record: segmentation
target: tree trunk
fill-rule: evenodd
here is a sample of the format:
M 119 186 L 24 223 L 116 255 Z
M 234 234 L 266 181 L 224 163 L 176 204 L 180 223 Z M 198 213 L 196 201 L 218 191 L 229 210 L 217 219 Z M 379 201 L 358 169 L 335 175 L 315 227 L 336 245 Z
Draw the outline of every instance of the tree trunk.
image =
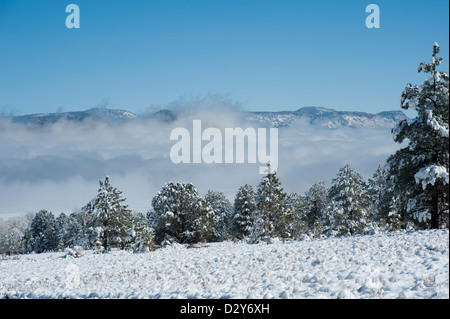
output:
M 435 194 L 432 196 L 432 200 L 431 217 L 431 228 L 434 229 L 439 229 L 440 223 L 439 219 L 438 200 L 438 196 L 439 195 Z

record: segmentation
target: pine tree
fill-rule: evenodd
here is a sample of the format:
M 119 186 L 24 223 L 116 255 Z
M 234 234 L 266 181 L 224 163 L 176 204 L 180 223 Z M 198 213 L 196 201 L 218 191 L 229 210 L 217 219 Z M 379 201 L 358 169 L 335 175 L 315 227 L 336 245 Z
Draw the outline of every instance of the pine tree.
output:
M 368 181 L 368 192 L 372 222 L 384 227 L 389 231 L 398 230 L 402 228 L 404 224 L 402 221 L 396 206 L 397 199 L 393 191 L 393 184 L 387 170 L 379 165 L 372 177 Z
M 153 228 L 149 226 L 148 220 L 146 216 L 142 213 L 138 213 L 134 218 L 134 222 L 130 233 L 127 242 L 127 247 L 133 250 L 133 252 L 147 252 L 155 250 L 154 235 Z
M 69 247 L 74 247 L 77 243 L 78 239 L 79 240 L 83 230 L 83 226 L 78 213 L 73 213 L 68 216 L 64 213 L 61 213 L 56 219 L 58 227 L 57 235 L 58 241 L 58 248 L 63 249 Z
M 58 232 L 57 230 L 58 247 L 59 249 L 63 249 L 69 245 L 67 245 L 68 239 L 67 231 L 68 225 L 67 227 L 68 221 L 68 217 L 65 213 L 61 213 L 56 219 L 57 226 Z
M 58 242 L 57 233 L 58 229 L 57 224 L 55 217 L 52 213 L 45 210 L 41 210 L 34 217 L 30 226 L 30 232 L 26 236 L 28 249 L 37 253 L 41 253 L 47 251 L 55 251 L 58 247 Z
M 284 238 L 288 238 L 292 236 L 290 232 L 290 227 L 292 220 L 292 213 L 285 201 L 287 195 L 284 191 L 278 178 L 275 171 L 271 171 L 271 167 L 269 163 L 267 171 L 267 174 L 262 180 L 258 187 L 256 198 L 256 206 L 257 208 L 254 214 L 254 224 L 252 228 L 252 233 L 251 237 L 253 242 L 266 241 L 276 237 Z
M 384 192 L 388 189 L 388 178 L 386 170 L 379 165 L 377 169 L 373 174 L 372 178 L 369 178 L 367 185 L 367 194 L 369 198 L 369 209 L 371 213 L 371 220 L 379 222 L 382 218 L 382 211 L 381 211 L 383 203 L 382 204 L 383 196 Z
M 179 243 L 194 243 L 211 240 L 215 232 L 218 223 L 212 208 L 198 192 L 194 185 L 187 183 L 181 183 L 169 182 L 158 193 L 152 200 L 152 205 L 155 212 L 156 220 L 155 234 L 157 243 L 160 244 L 176 242 Z
M 253 223 L 252 217 L 256 209 L 255 197 L 255 193 L 251 185 L 245 184 L 239 188 L 235 196 L 234 204 L 233 209 L 233 215 L 230 228 L 232 233 L 234 237 L 238 239 L 242 239 L 249 236 Z
M 330 203 L 326 217 L 328 219 L 325 223 L 329 228 L 329 234 L 340 236 L 347 235 L 361 234 L 368 221 L 368 217 L 369 213 L 367 209 L 369 203 L 365 184 L 361 175 L 347 164 L 339 170 L 336 178 L 332 182 L 329 192 Z
M 226 240 L 230 238 L 230 222 L 232 210 L 232 206 L 230 202 L 222 192 L 218 192 L 209 190 L 205 196 L 205 200 L 211 207 L 215 215 L 215 219 L 217 220 L 217 226 L 214 234 L 212 240 L 215 241 L 221 241 Z
M 405 120 L 399 123 L 392 131 L 395 141 L 401 143 L 407 140 L 409 144 L 388 158 L 389 173 L 393 180 L 397 207 L 404 221 L 412 221 L 422 227 L 438 228 L 442 226 L 448 227 L 449 197 L 448 185 L 449 181 L 449 78 L 447 73 L 439 71 L 437 67 L 441 64 L 442 58 L 436 56 L 440 50 L 439 45 L 434 43 L 431 62 L 427 63 L 421 62 L 417 72 L 429 73 L 430 77 L 419 86 L 412 85 L 408 83 L 401 97 L 401 108 L 410 109 L 417 111 L 417 116 L 411 123 Z
M 308 222 L 305 207 L 305 201 L 303 197 L 298 193 L 292 192 L 286 197 L 285 202 L 291 215 L 291 222 L 288 228 L 290 233 L 290 237 L 297 239 L 302 239 L 306 236 L 308 236 L 309 231 L 308 226 Z
M 313 236 L 318 235 L 317 224 L 319 220 L 323 215 L 326 207 L 328 203 L 328 190 L 326 187 L 324 182 L 316 182 L 311 186 L 309 190 L 305 193 L 304 200 L 306 219 L 306 223 L 308 228 L 308 232 Z
M 110 185 L 109 178 L 107 175 L 104 182 L 99 180 L 100 187 L 97 196 L 82 209 L 83 214 L 85 215 L 88 240 L 90 246 L 94 246 L 102 250 L 107 250 L 113 247 L 125 248 L 127 240 L 133 226 L 133 217 L 130 210 L 123 203 L 126 199 L 122 197 L 122 192 Z

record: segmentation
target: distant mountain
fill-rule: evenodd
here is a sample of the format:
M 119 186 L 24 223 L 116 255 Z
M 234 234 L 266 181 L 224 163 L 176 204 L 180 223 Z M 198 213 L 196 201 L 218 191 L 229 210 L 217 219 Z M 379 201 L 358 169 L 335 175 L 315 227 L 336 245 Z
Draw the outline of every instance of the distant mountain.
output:
M 353 127 L 392 127 L 401 120 L 410 120 L 402 111 L 387 111 L 374 114 L 362 112 L 350 111 L 339 111 L 322 107 L 304 107 L 296 111 L 268 112 L 246 112 L 246 121 L 257 122 L 275 127 L 291 126 L 296 121 L 301 119 L 310 124 L 331 128 L 337 128 L 342 126 Z
M 176 120 L 177 118 L 177 116 L 175 112 L 170 110 L 164 109 L 159 111 L 158 111 L 150 115 L 150 117 L 157 119 L 164 122 L 171 122 Z
M 277 127 L 291 126 L 297 121 L 305 121 L 310 124 L 331 128 L 336 128 L 344 126 L 349 127 L 368 127 L 372 128 L 381 127 L 392 127 L 401 120 L 409 120 L 407 116 L 401 111 L 387 111 L 374 114 L 362 112 L 348 111 L 335 111 L 337 110 L 321 107 L 304 107 L 294 111 L 264 112 L 243 112 L 243 118 L 250 123 L 257 123 L 264 126 Z M 139 116 L 131 112 L 124 110 L 101 108 L 93 108 L 85 111 L 34 114 L 9 117 L 13 122 L 20 123 L 39 125 L 53 124 L 61 120 L 76 121 L 83 121 L 87 120 L 100 121 L 110 123 L 120 123 L 141 118 L 152 118 L 164 122 L 171 122 L 176 120 L 179 115 L 174 111 L 165 109 L 152 113 Z
M 42 125 L 55 123 L 61 120 L 78 121 L 89 119 L 96 121 L 116 122 L 120 122 L 136 118 L 137 116 L 131 112 L 123 110 L 110 109 L 104 108 L 93 108 L 85 111 L 66 112 L 50 113 L 42 113 L 11 117 L 13 122 L 20 123 Z

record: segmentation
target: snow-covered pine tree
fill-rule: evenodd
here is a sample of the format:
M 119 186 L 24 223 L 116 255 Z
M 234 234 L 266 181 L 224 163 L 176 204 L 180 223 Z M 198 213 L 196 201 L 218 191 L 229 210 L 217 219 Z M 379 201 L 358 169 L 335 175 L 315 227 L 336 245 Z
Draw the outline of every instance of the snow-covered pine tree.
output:
M 56 218 L 57 228 L 58 249 L 65 249 L 63 248 L 70 246 L 66 244 L 69 242 L 68 238 L 67 230 L 68 228 L 68 216 L 63 212 Z
M 361 175 L 347 164 L 339 170 L 337 177 L 332 180 L 332 185 L 329 191 L 329 197 L 331 201 L 328 210 L 326 218 L 329 220 L 324 223 L 330 228 L 328 234 L 340 236 L 345 235 L 352 235 L 362 233 L 364 228 L 368 222 L 368 217 L 369 213 L 367 209 L 369 203 L 365 183 Z
M 136 252 L 146 252 L 155 250 L 154 235 L 153 228 L 149 226 L 148 218 L 142 213 L 139 213 L 134 216 L 134 222 L 130 233 L 128 237 L 127 243 L 127 247 Z
M 162 189 L 153 199 L 152 204 L 156 216 L 155 238 L 157 243 L 162 244 L 175 242 L 180 243 L 194 243 L 211 240 L 217 226 L 217 221 L 213 209 L 198 192 L 194 185 L 188 183 L 174 182 L 170 182 L 164 185 Z
M 317 228 L 317 223 L 320 218 L 324 215 L 325 209 L 328 203 L 328 190 L 324 182 L 315 182 L 309 189 L 305 194 L 304 199 L 304 208 L 306 216 L 306 222 L 308 229 L 308 233 L 314 237 L 318 235 Z
M 309 238 L 309 230 L 307 224 L 307 217 L 305 207 L 305 202 L 303 197 L 299 193 L 293 192 L 286 196 L 285 202 L 288 207 L 288 209 L 291 213 L 291 222 L 288 228 L 291 235 L 290 237 L 296 239 L 304 239 L 307 235 Z
M 268 163 L 267 174 L 259 184 L 256 196 L 256 210 L 253 218 L 254 224 L 252 228 L 251 240 L 252 242 L 267 241 L 271 238 L 279 237 L 280 238 L 289 238 L 293 235 L 290 232 L 290 227 L 292 220 L 292 213 L 285 201 L 287 195 L 284 191 L 278 178 L 275 171 L 272 171 L 270 163 L 269 165 Z
M 127 199 L 122 197 L 122 192 L 110 184 L 108 175 L 104 181 L 99 181 L 100 187 L 97 196 L 82 209 L 82 212 L 85 216 L 87 228 L 85 232 L 87 234 L 89 246 L 94 246 L 102 250 L 107 250 L 113 247 L 125 248 L 127 240 L 133 226 L 133 217 L 130 210 L 122 203 Z
M 58 229 L 56 219 L 53 213 L 49 212 L 45 210 L 40 210 L 34 217 L 31 223 L 30 228 L 29 234 L 25 237 L 27 241 L 26 245 L 30 251 L 33 251 L 37 253 L 41 253 L 47 251 L 55 251 L 58 247 L 58 242 L 57 233 Z
M 389 184 L 389 187 L 386 192 L 382 195 L 381 206 L 378 208 L 382 218 L 381 223 L 385 226 L 388 231 L 395 231 L 404 228 L 405 224 L 397 208 L 397 203 L 399 200 L 397 196 L 393 194 L 393 188 L 392 184 Z
M 401 220 L 401 217 L 396 209 L 396 202 L 397 200 L 393 192 L 393 184 L 386 168 L 379 165 L 372 177 L 368 180 L 367 187 L 370 205 L 371 217 L 371 222 L 383 227 L 389 231 L 401 229 L 404 224 Z
M 408 83 L 401 96 L 401 108 L 417 111 L 417 116 L 412 122 L 402 121 L 392 130 L 394 141 L 401 143 L 408 140 L 408 145 L 388 158 L 389 172 L 394 184 L 394 194 L 397 199 L 396 208 L 400 213 L 405 222 L 412 221 L 423 228 L 432 228 L 449 227 L 448 218 L 449 212 L 449 78 L 446 72 L 439 71 L 437 67 L 441 64 L 442 58 L 437 56 L 440 50 L 439 45 L 434 43 L 431 62 L 419 64 L 418 72 L 428 73 L 430 76 L 419 86 Z
M 368 179 L 367 186 L 367 194 L 369 198 L 369 209 L 371 213 L 371 220 L 375 222 L 379 222 L 382 218 L 380 209 L 382 204 L 383 194 L 388 188 L 388 178 L 387 173 L 385 169 L 379 165 L 372 177 Z
M 239 188 L 235 196 L 234 204 L 233 209 L 233 216 L 231 222 L 231 232 L 234 237 L 238 239 L 242 239 L 249 236 L 253 223 L 252 216 L 256 209 L 255 196 L 254 188 L 250 185 L 246 184 Z
M 70 247 L 71 236 L 69 232 L 69 217 L 65 213 L 61 213 L 58 217 L 56 217 L 57 230 L 57 234 L 56 235 L 58 239 L 58 249 L 63 249 L 66 247 Z
M 232 210 L 232 206 L 230 202 L 226 197 L 224 193 L 211 190 L 209 190 L 205 196 L 205 201 L 211 206 L 216 217 L 215 218 L 217 221 L 217 226 L 214 234 L 212 240 L 215 241 L 221 241 L 229 239 L 231 237 L 230 232 L 230 222 Z
M 83 231 L 83 225 L 81 220 L 79 214 L 75 213 L 70 214 L 69 216 L 62 212 L 56 219 L 58 227 L 57 237 L 58 239 L 58 248 L 63 249 L 69 247 L 74 247 L 77 243 L 81 236 Z
M 149 211 L 146 213 L 147 225 L 154 230 L 157 228 L 158 222 L 159 219 L 157 214 L 152 210 L 153 211 Z

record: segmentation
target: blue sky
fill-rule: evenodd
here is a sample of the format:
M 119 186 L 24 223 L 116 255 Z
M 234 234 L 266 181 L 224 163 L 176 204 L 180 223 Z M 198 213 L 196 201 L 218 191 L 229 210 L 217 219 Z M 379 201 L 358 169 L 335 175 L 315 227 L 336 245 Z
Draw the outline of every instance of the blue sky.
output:
M 371 112 L 400 109 L 399 100 L 406 83 L 420 83 L 425 77 L 416 73 L 419 62 L 430 60 L 433 42 L 439 42 L 444 62 L 441 69 L 448 71 L 449 1 L 304 1 L 196 0 L 182 1 L 168 0 L 126 1 L 100 0 L 44 1 L 0 0 L 0 114 L 15 114 L 83 110 L 99 105 L 130 110 L 139 113 L 151 106 L 164 107 L 180 97 L 202 96 L 211 93 L 229 94 L 230 99 L 240 102 L 244 110 L 294 110 L 304 106 L 322 106 L 343 110 L 357 110 Z M 365 6 L 375 2 L 380 8 L 381 29 L 367 29 Z M 66 29 L 66 5 L 76 3 L 80 9 L 80 29 Z

